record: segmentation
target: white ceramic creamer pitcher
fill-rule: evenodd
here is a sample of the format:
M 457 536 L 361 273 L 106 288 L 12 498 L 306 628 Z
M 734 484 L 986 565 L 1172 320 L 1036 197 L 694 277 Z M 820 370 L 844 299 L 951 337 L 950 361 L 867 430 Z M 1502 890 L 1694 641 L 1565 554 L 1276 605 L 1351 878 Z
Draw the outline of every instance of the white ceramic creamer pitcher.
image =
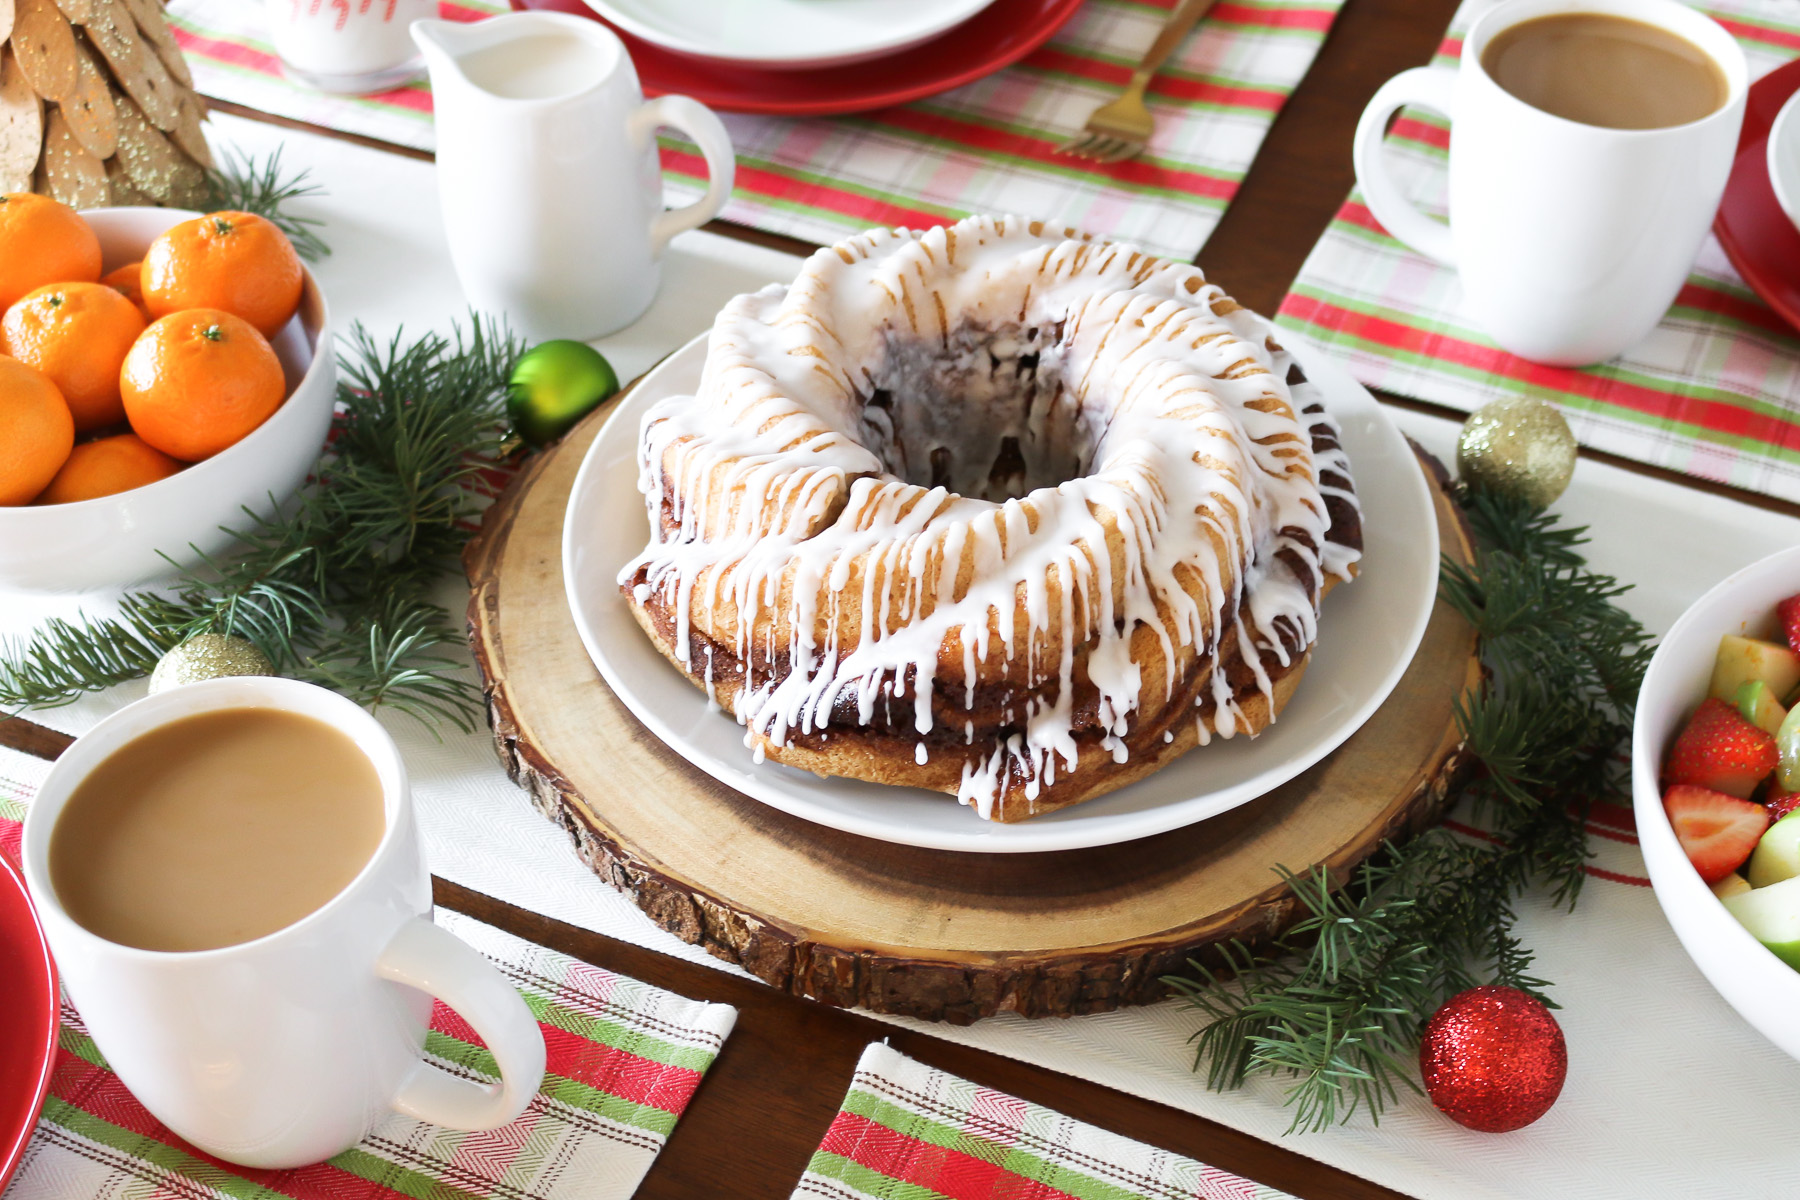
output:
M 629 325 L 649 306 L 658 288 L 660 256 L 671 238 L 716 216 L 731 192 L 735 163 L 727 131 L 714 113 L 690 97 L 667 95 L 645 102 L 633 63 L 620 39 L 597 22 L 564 13 L 511 13 L 469 24 L 422 19 L 410 27 L 427 63 L 435 101 L 438 180 L 449 250 L 467 298 L 476 308 L 505 315 L 515 331 L 531 338 L 597 338 Z M 697 203 L 665 212 L 654 131 L 662 125 L 678 129 L 700 146 L 709 170 L 709 189 Z

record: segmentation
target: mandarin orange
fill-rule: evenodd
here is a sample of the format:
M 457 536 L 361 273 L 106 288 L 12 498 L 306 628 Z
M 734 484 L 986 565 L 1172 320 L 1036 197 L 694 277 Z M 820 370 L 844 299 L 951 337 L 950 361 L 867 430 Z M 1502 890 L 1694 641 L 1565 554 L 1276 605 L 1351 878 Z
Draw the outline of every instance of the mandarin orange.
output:
M 142 261 L 137 261 L 122 266 L 103 276 L 100 282 L 114 289 L 131 301 L 144 316 L 146 325 L 153 319 L 144 303 L 141 281 L 142 271 Z
M 103 262 L 97 236 L 76 211 L 50 198 L 29 193 L 0 194 L 0 311 L 6 310 L 29 291 L 47 284 L 76 281 L 91 282 L 98 280 Z
M 297 254 L 285 234 L 265 218 L 250 213 L 222 211 L 177 224 L 158 237 L 144 254 L 141 279 L 145 305 L 156 319 L 191 307 L 219 309 L 245 319 L 266 337 L 273 337 L 297 310 L 303 286 L 303 270 Z
M 149 484 L 177 473 L 185 466 L 182 462 L 150 446 L 134 434 L 119 434 L 76 445 L 62 467 L 36 499 L 37 504 L 69 503 L 111 495 Z
M 160 318 L 146 329 L 127 354 L 120 375 L 123 405 L 134 432 L 153 447 L 188 463 L 203 460 L 236 443 L 263 423 L 283 402 L 286 389 L 282 365 L 265 338 L 247 321 L 218 309 L 191 309 Z
M 139 309 L 118 292 L 99 282 L 54 284 L 34 290 L 10 307 L 0 321 L 0 350 L 39 371 L 56 384 L 71 411 L 78 431 L 88 431 L 124 420 L 118 373 L 127 353 L 146 325 Z
M 0 506 L 27 505 L 47 486 L 70 455 L 74 438 L 74 423 L 67 406 L 52 382 L 15 359 L 0 356 Z

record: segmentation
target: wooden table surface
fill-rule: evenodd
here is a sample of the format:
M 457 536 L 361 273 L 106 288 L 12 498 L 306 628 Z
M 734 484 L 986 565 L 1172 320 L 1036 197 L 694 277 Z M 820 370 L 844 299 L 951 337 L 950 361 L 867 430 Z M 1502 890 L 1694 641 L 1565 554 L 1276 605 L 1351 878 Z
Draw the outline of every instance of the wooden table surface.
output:
M 643 1200 L 728 1196 L 749 1200 L 787 1198 L 841 1101 L 864 1045 L 879 1039 L 931 1065 L 1312 1200 L 1367 1200 L 1400 1194 L 1303 1157 L 1304 1137 L 1271 1144 L 1183 1112 L 1063 1075 L 779 993 L 766 986 L 573 927 L 438 879 L 436 902 L 554 949 L 692 997 L 735 1004 L 741 1012 L 734 1032 L 637 1194 Z M 1429 61 L 1457 5 L 1456 0 L 1347 0 L 1313 67 L 1284 107 L 1238 194 L 1197 260 L 1209 276 L 1250 307 L 1272 313 L 1353 182 L 1350 137 L 1367 98 L 1392 74 Z M 22 719 L 0 720 L 0 744 L 54 759 L 71 739 Z M 1585 451 L 1586 456 L 1800 516 L 1800 507 Z M 716 221 L 711 231 L 804 254 L 810 245 Z M 346 136 L 227 104 L 223 111 L 334 137 Z M 414 156 L 420 153 L 350 136 L 356 142 Z M 1405 406 L 1460 418 L 1461 414 L 1404 400 Z

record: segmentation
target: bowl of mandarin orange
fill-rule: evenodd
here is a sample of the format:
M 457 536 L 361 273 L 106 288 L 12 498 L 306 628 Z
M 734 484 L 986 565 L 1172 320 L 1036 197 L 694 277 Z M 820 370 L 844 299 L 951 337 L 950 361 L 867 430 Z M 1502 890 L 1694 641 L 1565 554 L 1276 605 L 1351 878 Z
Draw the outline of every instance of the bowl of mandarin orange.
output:
M 59 591 L 131 584 L 170 574 L 222 551 L 301 486 L 324 444 L 335 400 L 336 377 L 323 295 L 284 234 L 263 217 L 240 212 L 198 213 L 156 208 L 71 209 L 46 196 L 0 194 L 0 588 Z

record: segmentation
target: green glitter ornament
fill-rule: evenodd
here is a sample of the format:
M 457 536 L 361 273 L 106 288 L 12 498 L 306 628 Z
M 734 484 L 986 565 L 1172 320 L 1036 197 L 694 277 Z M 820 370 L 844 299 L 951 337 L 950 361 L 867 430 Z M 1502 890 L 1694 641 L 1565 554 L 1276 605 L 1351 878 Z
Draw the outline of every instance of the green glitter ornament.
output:
M 209 633 L 197 635 L 166 652 L 158 662 L 150 678 L 149 690 L 152 695 L 186 684 L 230 676 L 275 676 L 276 672 L 268 658 L 255 646 L 243 638 Z
M 619 382 L 613 368 L 601 354 L 583 342 L 568 340 L 544 341 L 521 355 L 509 381 L 508 413 L 514 427 L 527 443 L 539 447 L 559 438 L 596 407 L 619 390 Z
M 1465 421 L 1458 442 L 1458 469 L 1463 480 L 1472 487 L 1522 499 L 1540 509 L 1547 507 L 1566 490 L 1576 463 L 1578 445 L 1562 413 L 1548 401 L 1527 397 L 1507 397 L 1488 403 Z

